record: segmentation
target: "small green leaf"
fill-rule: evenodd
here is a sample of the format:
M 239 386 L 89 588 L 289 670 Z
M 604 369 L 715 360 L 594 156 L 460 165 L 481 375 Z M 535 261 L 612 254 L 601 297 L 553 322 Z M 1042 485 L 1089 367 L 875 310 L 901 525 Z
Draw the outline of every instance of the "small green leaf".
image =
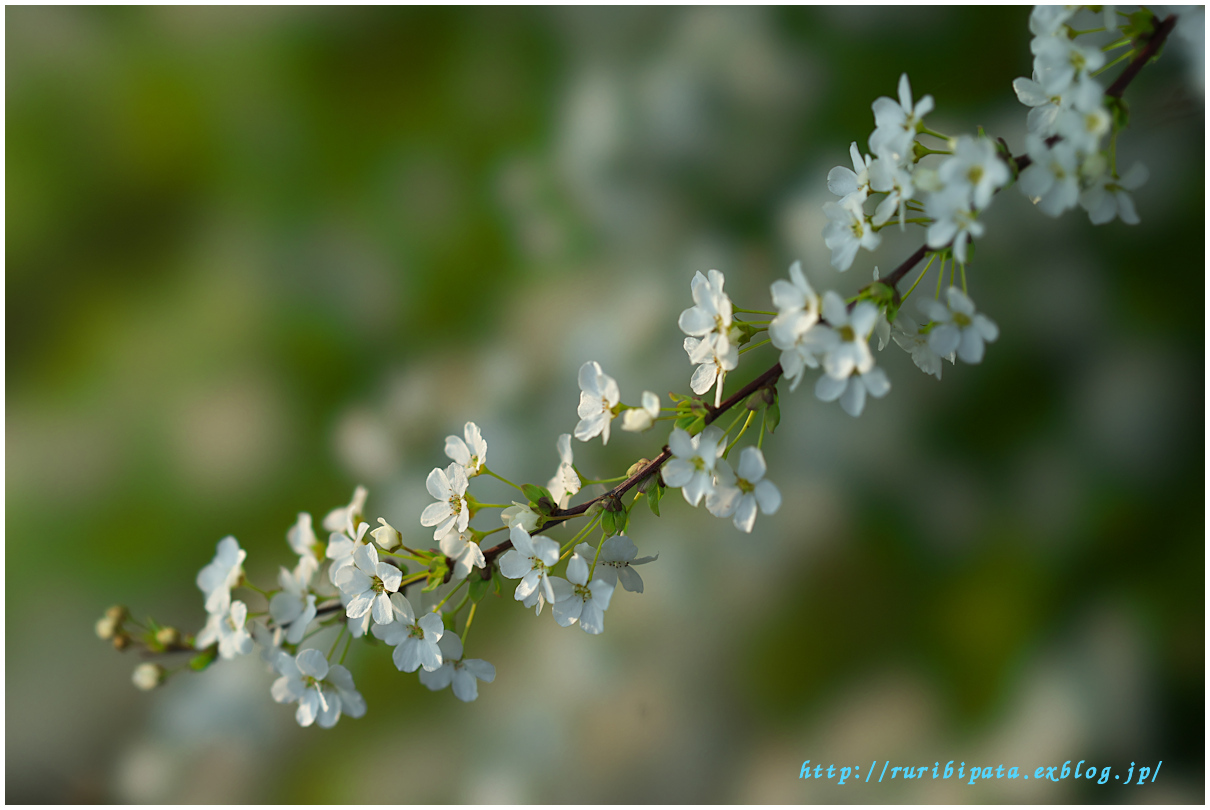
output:
M 766 414 L 765 426 L 768 433 L 772 435 L 780 422 L 780 408 L 779 403 L 776 399 L 768 406 Z
M 216 644 L 191 659 L 189 663 L 190 668 L 195 671 L 203 671 L 217 658 L 218 650 Z
M 616 522 L 615 513 L 608 510 L 604 510 L 601 515 L 601 527 L 608 537 L 615 534 Z
M 549 495 L 543 488 L 532 484 L 523 484 L 522 489 L 523 493 L 530 503 L 536 505 L 538 501 L 542 498 L 544 494 Z
M 657 485 L 649 488 L 646 494 L 648 505 L 654 515 L 660 517 L 659 504 L 664 487 Z
M 468 587 L 471 601 L 476 604 L 480 602 L 492 588 L 493 580 L 491 577 L 484 579 L 479 571 L 473 571 L 468 577 L 469 583 Z

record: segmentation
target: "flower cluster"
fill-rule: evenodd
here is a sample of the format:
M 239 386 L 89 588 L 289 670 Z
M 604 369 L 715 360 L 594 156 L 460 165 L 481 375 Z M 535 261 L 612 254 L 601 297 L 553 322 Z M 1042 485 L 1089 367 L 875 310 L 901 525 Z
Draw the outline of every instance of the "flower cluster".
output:
M 696 273 L 689 286 L 693 303 L 677 319 L 693 372 L 688 385 L 694 396 L 672 394 L 668 409 L 652 391 L 643 391 L 638 405 L 623 405 L 620 386 L 593 360 L 579 368 L 577 422 L 554 443 L 559 463 L 545 486 L 514 483 L 487 466 L 489 444 L 473 421 L 444 441 L 448 465 L 431 469 L 425 484 L 433 501 L 401 531 L 381 516 L 372 530 L 366 518 L 367 490 L 358 486 L 348 504 L 329 511 L 321 522 L 327 539 L 318 537 L 310 513 L 300 513 L 285 538 L 297 562 L 279 569 L 276 589 L 257 588 L 244 575 L 245 552 L 233 536 L 220 540 L 214 558 L 196 576 L 208 620 L 195 638 L 155 624 L 136 624 L 123 607 L 112 608 L 96 625 L 97 635 L 123 650 L 137 635 L 151 654 L 190 653 L 188 664 L 174 669 L 147 661 L 133 672 L 139 689 L 152 689 L 176 672 L 251 653 L 256 645 L 277 677 L 268 690 L 278 703 L 293 703 L 298 724 L 332 727 L 342 715 L 361 717 L 367 707 L 343 663 L 353 640 L 369 636 L 392 648 L 393 664 L 434 691 L 450 686 L 457 699 L 471 702 L 497 675 L 492 663 L 465 655 L 474 617 L 488 595 L 506 596 L 540 616 L 548 603 L 556 624 L 599 636 L 618 589 L 641 594 L 645 585 L 636 567 L 654 562 L 658 555 L 640 557 L 630 529 L 635 506 L 643 500 L 657 518 L 665 489 L 678 488 L 687 502 L 752 533 L 758 513 L 774 515 L 781 507 L 781 491 L 770 481 L 763 443 L 780 423 L 779 381 L 784 377 L 792 394 L 810 370 L 818 370 L 814 396 L 858 417 L 869 397 L 884 398 L 891 386 L 869 343 L 877 335 L 880 350 L 894 340 L 925 373 L 941 378 L 943 359 L 979 364 L 1000 331 L 966 293 L 970 240 L 984 232 L 978 217 L 1019 167 L 1021 187 L 1045 213 L 1056 214 L 1080 201 L 1096 222 L 1114 218 L 1137 222 L 1128 194 L 1132 177 L 1116 178 L 1111 151 L 1100 152 L 1101 138 L 1118 124 L 1092 74 L 1105 61 L 1101 51 L 1077 44 L 1068 7 L 1041 7 L 1032 13 L 1034 79 L 1017 81 L 1018 94 L 1031 105 L 1029 156 L 1014 158 L 981 133 L 950 138 L 924 126 L 934 104 L 931 95 L 914 102 L 906 74 L 900 78 L 898 98 L 874 100 L 875 131 L 867 139 L 872 156 L 851 145 L 852 169 L 838 166 L 827 175 L 828 189 L 841 199 L 825 206 L 829 222 L 824 235 L 836 269 L 849 270 L 860 248 L 877 249 L 880 229 L 892 221 L 926 227 L 925 245 L 893 272 L 847 297 L 832 289 L 818 294 L 798 261 L 770 287 L 772 310 L 735 307 L 719 269 Z M 608 442 L 613 419 L 621 415 L 623 431 L 644 433 L 665 422 L 667 444 L 654 459 L 638 459 L 623 476 L 597 481 L 577 469 L 571 440 Z M 780 360 L 726 398 L 727 383 L 744 354 L 770 343 Z M 511 503 L 485 503 L 470 492 L 489 478 L 515 489 Z M 915 303 L 919 323 L 903 307 L 933 263 L 938 263 L 936 292 Z M 928 263 L 902 295 L 897 284 L 927 255 Z M 1141 39 L 1148 16 L 1131 15 L 1132 32 Z M 325 631 L 327 654 L 307 642 Z M 585 500 L 586 490 L 605 483 L 617 485 Z M 264 607 L 232 597 L 242 587 Z M 882 194 L 870 216 L 865 204 Z M 948 262 L 950 283 L 941 292 Z
M 1131 46 L 1139 23 L 1129 16 L 1126 30 L 1121 27 L 1113 7 L 1104 7 L 1103 28 L 1081 33 L 1068 24 L 1081 8 L 1077 6 L 1037 6 L 1030 16 L 1031 50 L 1034 55 L 1032 78 L 1017 78 L 1012 85 L 1020 101 L 1030 107 L 1026 148 L 1031 163 L 1020 173 L 1019 190 L 1045 214 L 1054 218 L 1079 204 L 1087 211 L 1092 224 L 1103 224 L 1118 218 L 1129 225 L 1140 222 L 1130 193 L 1147 180 L 1147 169 L 1138 162 L 1122 176 L 1118 176 L 1114 143 L 1125 108 L 1109 97 L 1095 77 L 1106 61 L 1105 51 Z M 1103 48 L 1088 43 L 1087 33 L 1122 32 L 1127 36 Z M 1102 148 L 1107 135 L 1111 138 L 1109 148 Z M 1130 50 L 1118 60 L 1133 54 Z M 1114 103 L 1113 111 L 1106 102 Z

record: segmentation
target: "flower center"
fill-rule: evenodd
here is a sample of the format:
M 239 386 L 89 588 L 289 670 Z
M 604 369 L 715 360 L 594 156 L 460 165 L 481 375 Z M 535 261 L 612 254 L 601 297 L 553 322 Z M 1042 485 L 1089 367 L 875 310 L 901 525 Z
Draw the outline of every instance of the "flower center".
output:
M 409 628 L 409 637 L 413 638 L 424 639 L 424 630 L 417 624 L 412 624 Z
M 750 493 L 754 491 L 755 487 L 751 482 L 741 477 L 737 477 L 736 485 L 743 493 Z
M 585 602 L 591 601 L 592 595 L 588 586 L 584 585 L 574 585 L 574 593 Z
M 374 592 L 379 594 L 384 592 L 385 588 L 384 584 L 381 578 L 375 575 L 372 579 L 371 587 Z
M 837 332 L 843 341 L 851 342 L 856 340 L 856 334 L 850 325 L 843 325 L 837 329 Z
M 953 320 L 955 324 L 961 327 L 971 326 L 972 322 L 972 319 L 963 313 L 959 312 L 953 312 Z
M 968 172 L 968 178 L 972 185 L 977 185 L 984 175 L 984 168 L 980 165 L 975 165 L 970 168 Z
M 458 514 L 461 512 L 463 505 L 463 498 L 460 496 L 451 496 L 449 499 L 451 510 L 454 514 Z

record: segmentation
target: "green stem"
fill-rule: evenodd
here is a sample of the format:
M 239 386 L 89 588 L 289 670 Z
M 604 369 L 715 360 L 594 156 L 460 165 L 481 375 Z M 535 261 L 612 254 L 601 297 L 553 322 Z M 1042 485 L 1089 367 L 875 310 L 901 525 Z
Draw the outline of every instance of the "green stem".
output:
M 762 410 L 762 422 L 758 439 L 757 446 L 758 450 L 762 449 L 764 435 L 766 434 L 766 427 L 768 410 L 767 407 Z
M 744 348 L 739 350 L 739 354 L 743 354 L 751 350 L 767 344 L 771 342 L 771 337 L 770 339 L 766 339 L 754 344 L 752 344 Z
M 743 426 L 733 441 L 728 445 L 723 454 L 723 458 L 727 458 L 732 448 L 735 446 L 745 433 L 755 414 L 755 411 L 749 411 Z
M 961 263 L 960 267 L 962 290 L 965 295 L 967 292 L 967 284 L 965 270 L 965 263 Z
M 776 312 L 738 308 L 733 308 L 732 312 L 739 313 L 745 313 L 775 316 L 779 313 Z
M 951 137 L 926 127 L 923 127 L 918 130 L 921 134 L 924 134 L 944 140 L 948 141 Z
M 346 640 L 345 647 L 343 651 L 339 660 L 338 665 L 343 665 L 350 649 L 353 638 L 350 633 Z
M 347 630 L 347 625 L 342 623 L 340 631 L 336 637 L 326 657 L 330 661 L 334 653 L 337 646 Z
M 566 543 L 560 549 L 561 559 L 567 550 L 573 548 L 575 544 L 590 532 L 600 522 L 601 518 L 599 513 L 583 527 Z
M 1113 43 L 1103 46 L 1101 50 L 1104 52 L 1108 52 L 1117 48 L 1132 44 L 1132 40 L 1127 37 Z
M 468 581 L 467 578 L 463 578 L 454 588 L 449 591 L 443 599 L 432 608 L 432 612 L 438 612 L 443 605 Z
M 1090 76 L 1095 77 L 1106 71 L 1123 61 L 1134 56 L 1135 52 L 1133 49 L 1125 52 L 1115 59 L 1101 68 L 1089 74 Z
M 473 603 L 472 605 L 462 633 L 460 639 L 465 647 L 465 642 L 475 615 L 478 603 Z
M 939 254 L 934 253 L 926 264 L 924 269 L 906 293 L 902 296 L 901 301 L 906 301 L 924 276 L 928 271 L 932 264 L 936 259 Z
M 485 473 L 511 486 L 520 491 L 523 491 L 522 487 L 496 473 L 485 466 L 481 466 L 481 472 Z

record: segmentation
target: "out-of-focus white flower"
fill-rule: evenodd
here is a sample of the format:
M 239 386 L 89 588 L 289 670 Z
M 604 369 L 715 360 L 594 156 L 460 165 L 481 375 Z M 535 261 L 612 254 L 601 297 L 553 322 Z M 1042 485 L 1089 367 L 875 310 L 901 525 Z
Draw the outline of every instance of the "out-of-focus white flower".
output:
M 329 541 L 326 549 L 325 556 L 332 561 L 329 570 L 329 579 L 334 586 L 337 575 L 341 569 L 354 564 L 353 555 L 356 550 L 364 544 L 363 539 L 369 528 L 368 524 L 362 522 L 356 527 L 355 534 L 351 537 L 341 532 L 333 532 L 329 537 Z
M 510 539 L 514 547 L 501 555 L 499 562 L 501 575 L 510 579 L 520 579 L 514 594 L 515 600 L 525 602 L 527 607 L 537 604 L 537 612 L 540 613 L 544 602 L 537 599 L 529 601 L 531 596 L 540 591 L 539 598 L 548 602 L 554 602 L 555 595 L 550 580 L 549 571 L 559 560 L 559 543 L 542 536 L 532 537 L 519 526 L 515 525 L 510 528 Z
M 201 650 L 217 642 L 219 654 L 223 659 L 233 659 L 239 655 L 246 655 L 253 650 L 253 641 L 246 628 L 247 608 L 243 601 L 233 600 L 226 611 L 209 614 L 206 624 L 196 637 L 195 648 Z
M 789 269 L 790 281 L 779 279 L 771 284 L 772 301 L 778 313 L 772 320 L 768 330 L 771 341 L 775 347 L 784 350 L 795 345 L 800 337 L 817 323 L 820 317 L 820 299 L 804 275 L 800 261 L 795 261 Z
M 577 411 L 580 419 L 573 432 L 575 438 L 585 442 L 598 435 L 602 435 L 603 444 L 607 444 L 610 431 L 610 424 L 614 414 L 613 410 L 620 400 L 620 392 L 615 380 L 604 373 L 598 363 L 591 361 L 584 364 L 579 371 L 578 379 L 581 390 L 580 401 Z
M 486 464 L 487 444 L 476 424 L 472 422 L 467 422 L 464 427 L 465 440 L 457 436 L 448 436 L 445 441 L 445 454 L 462 467 L 468 478 L 478 475 L 482 468 Z
M 905 228 L 907 201 L 911 199 L 916 191 L 910 167 L 901 165 L 895 160 L 889 151 L 884 150 L 869 168 L 870 186 L 874 191 L 888 194 L 877 206 L 871 221 L 874 226 L 881 226 L 897 213 L 900 221 L 901 230 Z
M 1062 26 L 1076 13 L 1080 10 L 1081 6 L 1075 5 L 1037 5 L 1032 9 L 1029 22 L 1030 31 L 1037 37 L 1052 36 L 1057 34 Z
M 684 310 L 679 317 L 678 325 L 685 334 L 699 339 L 697 354 L 690 357 L 691 363 L 705 363 L 710 356 L 725 356 L 729 354 L 732 322 L 732 303 L 723 290 L 725 278 L 719 270 L 711 269 L 707 275 L 697 272 L 690 285 L 695 306 Z
M 317 614 L 316 595 L 308 593 L 312 570 L 304 558 L 293 572 L 281 566 L 279 573 L 279 583 L 282 590 L 272 596 L 269 603 L 269 613 L 275 624 L 285 632 L 285 638 L 289 643 L 298 644 L 302 639 L 308 626 Z
M 863 202 L 871 187 L 871 179 L 870 174 L 871 160 L 870 155 L 862 156 L 856 142 L 852 142 L 850 149 L 850 155 L 853 166 L 852 170 L 841 166 L 837 166 L 830 170 L 827 179 L 828 188 L 830 192 L 844 199 L 852 195 L 858 195 Z
M 817 381 L 815 389 L 816 397 L 823 401 L 830 402 L 839 399 L 842 408 L 853 417 L 860 416 L 864 408 L 867 394 L 879 398 L 883 397 L 890 390 L 890 383 L 882 369 L 874 367 L 864 372 L 855 371 L 846 379 L 837 379 L 827 375 L 821 376 Z
M 930 248 L 942 248 L 952 243 L 954 255 L 960 263 L 966 263 L 967 245 L 971 238 L 983 236 L 984 225 L 977 220 L 975 212 L 971 210 L 971 202 L 969 189 L 961 186 L 955 186 L 930 195 L 926 203 L 926 213 L 935 220 L 929 227 L 927 234 L 927 243 Z
M 438 612 L 428 612 L 417 621 L 409 601 L 402 593 L 393 593 L 390 598 L 393 620 L 388 624 L 375 624 L 371 629 L 372 634 L 394 648 L 392 658 L 398 669 L 405 672 L 413 672 L 422 667 L 428 671 L 437 670 L 442 664 L 443 660 L 438 644 L 445 632 L 442 618 Z
M 642 407 L 626 409 L 622 414 L 623 418 L 622 429 L 631 432 L 641 432 L 650 428 L 659 416 L 660 406 L 658 395 L 650 391 L 644 391 L 641 398 Z
M 934 100 L 929 94 L 913 105 L 909 80 L 905 72 L 900 78 L 898 88 L 899 102 L 887 97 L 880 97 L 874 101 L 872 107 L 875 117 L 876 129 L 869 139 L 870 151 L 876 155 L 886 150 L 898 161 L 902 162 L 910 155 L 917 131 L 923 123 L 923 117 L 934 109 Z
M 366 709 L 365 701 L 355 687 L 351 674 L 341 665 L 329 665 L 322 653 L 314 649 L 305 649 L 293 657 L 281 650 L 273 664 L 281 676 L 271 686 L 271 695 L 277 703 L 299 703 L 295 717 L 300 726 L 306 727 L 318 721 L 319 727 L 330 728 L 337 723 L 342 713 L 354 718 L 364 716 Z
M 598 576 L 589 583 L 590 567 L 589 558 L 595 555 L 595 550 L 587 542 L 576 546 L 575 552 L 568 563 L 566 580 L 559 580 L 555 600 L 552 611 L 559 626 L 570 626 L 578 621 L 584 632 L 595 635 L 603 632 L 604 613 L 608 608 L 615 587 Z
M 920 309 L 934 324 L 929 334 L 929 347 L 939 355 L 946 356 L 955 352 L 964 362 L 973 364 L 981 362 L 984 354 L 984 342 L 995 342 L 999 333 L 997 325 L 984 315 L 977 313 L 974 303 L 960 289 L 950 286 L 946 293 L 947 305 L 931 299 L 921 299 Z
M 939 176 L 948 188 L 968 189 L 975 208 L 981 210 L 989 204 L 994 193 L 1010 179 L 1010 172 L 1004 161 L 1000 159 L 991 141 L 986 138 L 974 138 L 966 135 L 959 137 L 952 156 L 946 159 L 939 168 Z
M 642 594 L 644 587 L 640 574 L 631 567 L 652 562 L 658 559 L 658 555 L 636 558 L 638 551 L 631 539 L 624 535 L 614 535 L 604 541 L 598 559 L 595 573 L 597 577 L 614 587 L 620 581 L 625 590 Z
M 287 541 L 296 554 L 300 555 L 300 560 L 308 560 L 311 564 L 311 571 L 319 570 L 319 562 L 316 552 L 318 544 L 317 538 L 313 528 L 311 514 L 300 512 L 294 525 L 287 531 Z
M 846 379 L 854 370 L 864 374 L 874 363 L 868 340 L 877 319 L 878 309 L 870 301 L 860 301 L 849 311 L 843 299 L 833 291 L 826 291 L 822 305 L 823 315 L 836 339 L 831 342 L 822 358 L 822 364 L 827 375 L 837 379 Z
M 436 501 L 425 508 L 421 517 L 421 525 L 428 527 L 435 527 L 434 539 L 440 541 L 446 534 L 465 531 L 469 520 L 469 511 L 466 499 L 468 480 L 462 466 L 454 462 L 445 469 L 435 468 L 431 471 L 426 481 L 426 489 Z
M 1074 145 L 1062 140 L 1049 147 L 1042 137 L 1032 134 L 1026 136 L 1026 147 L 1032 162 L 1019 175 L 1019 188 L 1024 195 L 1037 205 L 1038 209 L 1048 216 L 1057 217 L 1077 204 L 1079 195 L 1079 182 L 1078 161 Z
M 208 613 L 213 614 L 226 613 L 231 603 L 231 589 L 237 586 L 243 575 L 242 564 L 246 557 L 246 553 L 232 535 L 222 539 L 218 544 L 215 558 L 199 572 L 195 581 L 205 597 L 205 606 Z
M 1105 63 L 1105 54 L 1097 48 L 1080 44 L 1064 35 L 1035 37 L 1031 42 L 1031 51 L 1035 54 L 1034 71 L 1043 90 L 1049 94 L 1060 92 L 1068 87 L 1080 77 L 1100 68 Z
M 1137 189 L 1146 182 L 1149 173 L 1142 164 L 1136 163 L 1128 172 L 1119 179 L 1105 172 L 1096 177 L 1080 195 L 1080 204 L 1089 214 L 1092 224 L 1104 224 L 1118 217 L 1125 223 L 1133 225 L 1140 221 L 1129 192 Z
M 324 518 L 323 527 L 330 532 L 344 532 L 350 535 L 354 533 L 354 527 L 364 518 L 364 505 L 368 494 L 366 488 L 359 485 L 355 490 L 352 499 L 348 505 L 331 510 Z
M 711 425 L 692 438 L 683 428 L 674 428 L 669 439 L 669 447 L 672 457 L 662 468 L 662 476 L 666 486 L 682 488 L 683 495 L 689 504 L 696 507 L 713 488 L 712 478 L 716 464 L 724 449 L 724 435 L 721 429 Z
M 929 334 L 920 332 L 920 326 L 900 309 L 894 322 L 892 336 L 897 345 L 909 353 L 915 365 L 927 374 L 933 375 L 940 381 L 942 374 L 942 357 L 929 347 Z M 946 357 L 952 364 L 956 361 L 952 352 Z
M 1100 107 L 1104 90 L 1095 79 L 1085 75 L 1069 85 L 1049 94 L 1036 79 L 1017 78 L 1013 83 L 1013 87 L 1020 101 L 1031 108 L 1027 118 L 1027 127 L 1031 133 L 1046 137 L 1055 134 L 1060 113 L 1069 109 L 1091 110 Z
M 858 199 L 859 195 L 851 195 L 838 204 L 833 202 L 824 203 L 823 209 L 830 222 L 824 228 L 825 245 L 832 251 L 831 265 L 842 272 L 850 268 L 860 247 L 871 251 L 875 250 L 880 243 L 881 238 L 863 212 L 862 205 L 864 198 Z
M 379 561 L 376 548 L 371 543 L 357 547 L 353 555 L 353 565 L 344 567 L 337 576 L 335 583 L 347 599 L 346 614 L 349 618 L 359 618 L 370 612 L 376 624 L 383 625 L 390 623 L 393 619 L 389 594 L 398 591 L 402 581 L 402 573 L 397 567 Z
M 487 683 L 494 681 L 496 673 L 493 665 L 481 659 L 464 659 L 463 646 L 460 638 L 455 633 L 445 633 L 439 642 L 443 660 L 442 667 L 432 671 L 422 670 L 419 674 L 420 682 L 431 690 L 437 691 L 452 685 L 454 694 L 459 699 L 465 702 L 472 702 L 478 697 L 477 682 L 481 680 Z
M 160 665 L 149 662 L 145 662 L 138 665 L 133 672 L 132 681 L 137 688 L 143 691 L 151 691 L 164 680 L 165 670 Z
M 547 487 L 559 508 L 563 509 L 567 508 L 570 497 L 578 492 L 581 487 L 581 481 L 574 468 L 574 460 L 570 434 L 562 434 L 558 437 L 556 445 L 560 459 L 560 464 L 554 476 L 548 483 Z M 535 528 L 537 516 L 535 514 L 533 524 L 525 526 L 526 531 L 531 531 Z M 505 520 L 506 525 L 511 525 L 510 520 Z
M 764 478 L 767 468 L 760 448 L 749 446 L 742 450 L 737 468 L 734 472 L 724 460 L 719 460 L 715 490 L 707 500 L 707 507 L 716 517 L 726 517 L 734 515 L 733 522 L 735 527 L 748 534 L 752 530 L 758 509 L 765 514 L 774 514 L 780 508 L 781 502 L 780 492 L 773 483 Z
M 472 568 L 484 568 L 485 560 L 481 547 L 472 538 L 470 532 L 448 533 L 439 543 L 442 553 L 456 562 L 451 575 L 454 580 L 460 580 L 466 577 Z
M 726 374 L 738 365 L 738 347 L 734 344 L 730 344 L 726 355 L 709 354 L 695 370 L 690 382 L 691 391 L 700 396 L 705 394 L 716 385 L 715 407 L 719 407 Z M 693 337 L 685 337 L 683 345 L 692 362 L 694 357 L 700 356 L 700 347 L 706 341 Z

